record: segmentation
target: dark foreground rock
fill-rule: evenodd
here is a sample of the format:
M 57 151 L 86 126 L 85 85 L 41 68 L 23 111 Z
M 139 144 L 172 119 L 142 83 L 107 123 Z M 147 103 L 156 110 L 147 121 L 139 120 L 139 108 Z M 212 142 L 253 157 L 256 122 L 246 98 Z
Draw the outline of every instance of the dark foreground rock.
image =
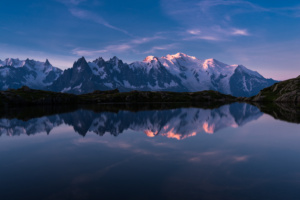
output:
M 5 105 L 49 105 L 53 104 L 57 105 L 62 104 L 77 104 L 78 102 L 78 98 L 76 95 L 63 93 L 59 93 L 47 91 L 30 89 L 29 87 L 25 86 L 21 87 L 23 88 L 17 89 L 10 89 L 5 91 L 1 91 L 0 94 L 0 104 Z
M 245 100 L 256 102 L 286 102 L 300 105 L 300 76 L 296 77 L 298 78 L 291 79 L 277 83 L 276 83 L 272 86 L 264 89 L 259 92 L 259 94 L 253 97 L 247 98 Z
M 166 102 L 206 102 L 218 104 L 224 104 L 234 102 L 238 99 L 237 98 L 229 95 L 225 95 L 215 91 L 187 92 L 177 93 L 179 92 L 160 92 L 138 91 L 134 91 L 121 93 L 117 90 L 103 91 L 95 91 L 91 93 L 81 95 L 77 95 L 65 93 L 61 93 L 39 90 L 35 90 L 24 86 L 19 89 L 12 89 L 0 92 L 0 103 L 3 105 L 65 105 L 88 104 L 111 103 L 143 103 Z
M 237 98 L 229 95 L 225 95 L 215 91 L 188 92 L 165 92 L 159 91 L 161 92 L 139 91 L 130 91 L 132 92 L 117 93 L 107 94 L 103 95 L 95 93 L 91 93 L 78 96 L 81 102 L 100 103 L 120 103 L 127 102 L 125 103 L 150 102 L 225 102 L 223 103 L 229 102 L 233 102 L 237 100 Z

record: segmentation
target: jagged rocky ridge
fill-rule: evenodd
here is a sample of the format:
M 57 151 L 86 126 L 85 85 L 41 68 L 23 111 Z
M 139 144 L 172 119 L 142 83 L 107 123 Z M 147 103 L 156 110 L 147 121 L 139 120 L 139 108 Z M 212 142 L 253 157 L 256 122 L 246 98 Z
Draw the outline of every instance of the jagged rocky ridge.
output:
M 249 97 L 257 94 L 260 90 L 277 82 L 272 79 L 266 79 L 258 73 L 250 70 L 241 65 L 228 65 L 213 59 L 208 59 L 203 61 L 191 56 L 182 53 L 178 53 L 174 55 L 169 55 L 160 58 L 152 56 L 148 56 L 143 62 L 134 62 L 130 64 L 125 63 L 116 57 L 114 57 L 107 61 L 100 57 L 92 62 L 87 62 L 84 57 L 75 62 L 72 68 L 67 69 L 63 73 L 57 72 L 55 76 L 51 75 L 51 85 L 48 79 L 44 85 L 44 78 L 39 78 L 39 84 L 33 84 L 34 81 L 27 81 L 28 75 L 22 76 L 18 84 L 13 84 L 11 80 L 15 79 L 14 75 L 4 76 L 7 72 L 11 72 L 9 66 L 15 69 L 23 69 L 18 62 L 14 63 L 0 61 L 0 74 L 4 74 L 2 77 L 2 85 L 0 85 L 1 90 L 9 88 L 18 88 L 23 84 L 35 89 L 46 89 L 51 91 L 72 93 L 77 94 L 89 93 L 95 90 L 110 90 L 118 88 L 121 92 L 134 90 L 149 91 L 164 91 L 191 92 L 207 90 L 211 90 L 218 91 L 225 94 L 230 94 L 234 96 L 242 96 Z M 48 77 L 48 75 L 43 75 L 43 77 Z

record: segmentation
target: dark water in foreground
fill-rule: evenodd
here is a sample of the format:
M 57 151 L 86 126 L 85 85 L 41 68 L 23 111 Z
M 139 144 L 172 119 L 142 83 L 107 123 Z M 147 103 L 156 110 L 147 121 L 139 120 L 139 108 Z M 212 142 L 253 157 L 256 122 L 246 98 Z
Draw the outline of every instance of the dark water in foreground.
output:
M 125 199 L 213 199 L 239 199 L 281 199 L 300 199 L 300 125 L 277 120 L 266 114 L 261 113 L 258 108 L 244 104 L 231 104 L 216 109 L 184 108 L 178 108 L 163 110 L 132 111 L 124 110 L 109 111 L 79 110 L 61 114 L 25 119 L 10 117 L 10 119 L 3 117 L 0 121 L 0 200 L 13 199 Z

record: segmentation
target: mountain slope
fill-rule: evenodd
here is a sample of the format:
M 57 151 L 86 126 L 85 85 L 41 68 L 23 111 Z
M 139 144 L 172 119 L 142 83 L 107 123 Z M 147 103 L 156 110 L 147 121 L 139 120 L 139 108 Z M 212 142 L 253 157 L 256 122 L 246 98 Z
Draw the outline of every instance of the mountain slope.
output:
M 181 53 L 159 58 L 152 56 L 148 56 L 143 62 L 134 62 L 130 64 L 123 63 L 120 59 L 114 57 L 107 62 L 101 57 L 92 62 L 86 62 L 85 58 L 81 58 L 75 62 L 73 68 L 66 70 L 59 79 L 58 79 L 48 88 L 51 90 L 61 92 L 78 93 L 76 94 L 91 92 L 95 90 L 109 90 L 117 88 L 121 91 L 139 90 L 144 91 L 164 91 L 191 92 L 207 90 L 214 90 L 226 94 L 231 94 L 235 96 L 244 96 L 249 97 L 257 94 L 260 90 L 277 82 L 272 79 L 266 79 L 258 73 L 250 70 L 243 66 L 237 65 L 228 65 L 214 59 L 209 59 L 202 61 L 192 56 Z
M 233 75 L 230 78 L 230 83 L 231 94 L 234 96 L 242 96 L 249 97 L 259 93 L 260 91 L 261 90 L 274 84 L 277 82 L 272 79 L 267 79 L 260 75 L 259 73 L 252 71 L 241 65 L 239 65 L 235 70 Z
M 291 79 L 277 83 L 270 87 L 266 88 L 261 91 L 255 96 L 251 98 L 248 99 L 252 101 L 273 102 L 287 102 L 299 104 L 300 102 L 300 76 L 296 77 L 298 78 Z
M 39 89 L 45 89 L 49 85 L 50 85 L 61 75 L 62 71 L 61 69 L 52 66 L 48 60 L 41 62 L 33 60 L 25 59 L 27 60 L 12 59 L 10 58 L 3 61 L 0 60 L 0 90 L 4 90 L 10 88 L 16 89 L 26 85 L 32 88 Z

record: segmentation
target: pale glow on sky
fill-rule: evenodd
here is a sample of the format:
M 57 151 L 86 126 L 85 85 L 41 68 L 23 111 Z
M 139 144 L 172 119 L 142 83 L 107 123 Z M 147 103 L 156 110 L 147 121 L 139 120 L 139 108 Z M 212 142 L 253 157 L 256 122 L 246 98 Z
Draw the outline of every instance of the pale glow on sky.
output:
M 214 58 L 229 65 L 236 64 L 241 64 L 250 69 L 260 72 L 263 76 L 280 80 L 299 76 L 300 50 L 300 13 L 300 2 L 289 0 L 285 1 L 279 0 L 270 1 L 250 0 L 147 0 L 140 1 L 134 0 L 48 0 L 44 1 L 36 0 L 1 0 L 0 5 L 3 9 L 0 13 L 0 59 L 2 60 L 8 57 L 24 59 L 28 58 L 44 61 L 47 57 L 52 64 L 63 69 L 70 68 L 79 57 L 84 56 L 91 61 L 101 56 L 106 60 L 115 55 L 125 62 L 141 61 L 149 55 L 160 57 L 181 52 L 202 59 Z

